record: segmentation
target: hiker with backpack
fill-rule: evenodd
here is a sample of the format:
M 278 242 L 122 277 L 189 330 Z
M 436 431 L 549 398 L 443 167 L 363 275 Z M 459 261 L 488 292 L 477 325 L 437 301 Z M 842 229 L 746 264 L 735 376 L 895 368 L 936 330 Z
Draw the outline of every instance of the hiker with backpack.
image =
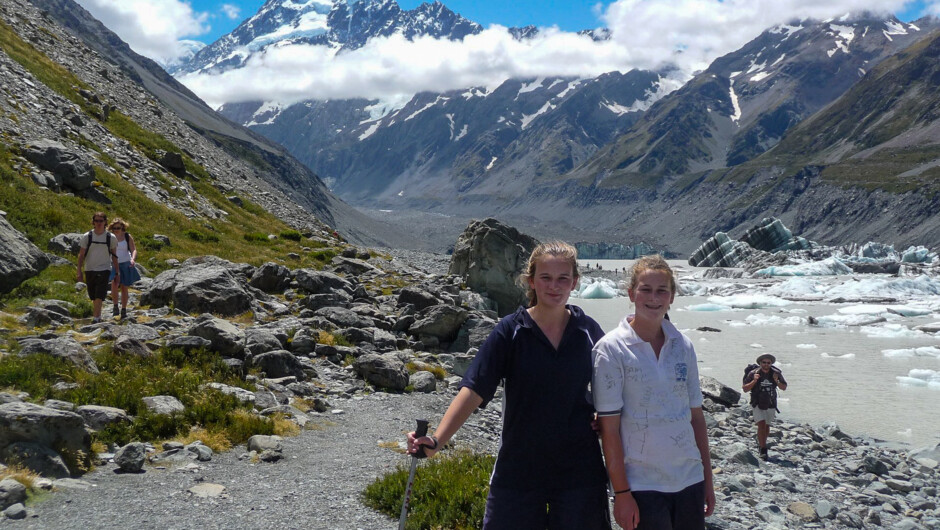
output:
M 117 271 L 118 263 L 116 255 L 117 241 L 107 229 L 107 216 L 102 212 L 94 212 L 93 217 L 93 229 L 84 234 L 81 239 L 77 265 L 77 281 L 86 283 L 88 295 L 93 304 L 93 323 L 101 323 L 101 313 L 103 302 L 107 297 L 109 278 L 112 268 Z
M 757 364 L 751 364 L 746 367 L 743 382 L 743 390 L 751 394 L 750 401 L 753 411 L 754 420 L 757 425 L 757 432 L 761 460 L 769 460 L 767 444 L 771 424 L 774 420 L 777 412 L 777 390 L 786 391 L 787 384 L 780 369 L 772 365 L 776 362 L 775 356 L 766 352 L 756 359 Z
M 594 411 L 588 392 L 591 376 L 591 348 L 603 335 L 603 329 L 578 307 L 566 303 L 579 278 L 576 248 L 561 242 L 548 242 L 535 247 L 521 278 L 528 286 L 529 306 L 502 318 L 479 350 L 460 384 L 460 388 L 432 436 L 407 435 L 408 453 L 415 454 L 422 445 L 426 454 L 431 457 L 444 446 L 475 410 L 486 406 L 494 396 L 499 385 L 504 385 L 503 423 L 497 460 L 492 472 L 483 523 L 484 530 L 513 529 L 565 529 L 610 530 L 606 488 L 607 480 L 597 435 L 592 426 Z
M 633 265 L 628 293 L 636 312 L 623 318 L 618 327 L 605 335 L 594 347 L 593 395 L 600 422 L 603 451 L 614 498 L 613 512 L 616 522 L 625 530 L 704 530 L 706 517 L 712 514 L 716 503 L 707 433 L 695 351 L 690 340 L 665 317 L 677 293 L 677 283 L 672 269 L 660 255 L 642 257 Z
M 128 288 L 141 279 L 140 275 L 136 268 L 137 249 L 133 239 L 127 231 L 129 224 L 121 218 L 115 218 L 110 225 L 110 230 L 114 235 L 117 242 L 116 252 L 118 264 L 117 269 L 112 269 L 110 278 L 113 301 L 113 307 L 112 316 L 119 316 L 123 321 L 127 316 L 127 307 L 129 295 Z M 120 286 L 121 303 L 120 312 L 118 305 L 118 292 Z

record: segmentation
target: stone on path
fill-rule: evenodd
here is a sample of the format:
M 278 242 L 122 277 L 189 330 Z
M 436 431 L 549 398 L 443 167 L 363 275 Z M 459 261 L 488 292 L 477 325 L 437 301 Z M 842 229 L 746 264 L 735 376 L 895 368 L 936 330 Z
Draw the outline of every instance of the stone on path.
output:
M 189 492 L 195 496 L 201 498 L 215 498 L 220 496 L 226 489 L 223 485 L 211 483 L 200 483 L 188 489 Z

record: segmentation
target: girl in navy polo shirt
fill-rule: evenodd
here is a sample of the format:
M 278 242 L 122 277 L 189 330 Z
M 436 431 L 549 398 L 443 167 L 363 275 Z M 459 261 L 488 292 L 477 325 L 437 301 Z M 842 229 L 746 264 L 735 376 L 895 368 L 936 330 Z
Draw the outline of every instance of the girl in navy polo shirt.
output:
M 415 433 L 408 433 L 408 451 L 413 454 L 421 444 L 429 456 L 437 452 L 455 433 L 477 407 L 484 407 L 493 397 L 500 382 L 504 382 L 503 426 L 499 451 L 491 478 L 483 526 L 485 530 L 510 529 L 610 529 L 609 510 L 606 494 L 607 480 L 597 436 L 591 426 L 594 410 L 588 391 L 592 373 L 591 348 L 604 335 L 600 326 L 577 306 L 566 304 L 579 278 L 576 249 L 566 243 L 550 242 L 539 245 L 532 253 L 522 278 L 528 285 L 529 306 L 503 318 L 485 341 L 460 385 L 460 389 L 433 435 L 415 439 Z
M 661 256 L 647 256 L 637 261 L 633 267 L 629 296 L 635 304 L 635 315 L 625 317 L 617 328 L 606 335 L 595 347 L 593 394 L 600 419 L 604 454 L 614 496 L 614 518 L 626 530 L 692 530 L 705 528 L 704 518 L 713 512 L 715 500 L 696 356 L 691 342 L 665 318 L 677 290 L 676 280 L 670 267 Z

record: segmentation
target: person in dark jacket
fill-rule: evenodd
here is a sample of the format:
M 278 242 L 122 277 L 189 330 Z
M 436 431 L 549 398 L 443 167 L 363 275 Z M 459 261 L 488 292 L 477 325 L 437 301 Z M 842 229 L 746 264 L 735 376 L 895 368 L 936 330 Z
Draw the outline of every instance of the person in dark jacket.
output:
M 409 453 L 416 453 L 421 445 L 430 457 L 446 444 L 475 409 L 487 406 L 502 381 L 504 386 L 503 425 L 497 460 L 492 473 L 483 524 L 485 530 L 512 529 L 610 529 L 606 488 L 607 480 L 598 438 L 592 427 L 594 409 L 589 393 L 592 371 L 592 347 L 604 334 L 599 325 L 576 306 L 566 303 L 579 278 L 576 249 L 564 242 L 549 242 L 538 246 L 532 253 L 522 278 L 528 286 L 529 307 L 502 318 L 480 349 L 460 385 L 460 390 L 432 435 L 416 438 L 414 431 L 407 436 Z
M 788 385 L 780 369 L 772 365 L 776 362 L 775 356 L 765 352 L 757 358 L 758 367 L 745 374 L 743 382 L 743 391 L 751 393 L 751 402 L 754 420 L 757 425 L 759 449 L 761 458 L 765 461 L 769 459 L 767 444 L 771 424 L 775 418 L 777 410 L 777 390 L 785 391 Z

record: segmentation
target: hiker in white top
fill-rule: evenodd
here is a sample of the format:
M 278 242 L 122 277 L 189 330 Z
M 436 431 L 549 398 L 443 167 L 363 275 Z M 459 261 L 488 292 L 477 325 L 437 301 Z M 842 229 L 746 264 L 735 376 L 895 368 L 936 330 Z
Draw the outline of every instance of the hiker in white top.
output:
M 107 216 L 102 212 L 95 212 L 93 216 L 93 229 L 82 236 L 79 249 L 77 268 L 77 281 L 86 283 L 89 297 L 93 303 L 93 323 L 101 322 L 101 311 L 104 300 L 107 296 L 108 280 L 112 266 L 117 270 L 118 264 L 115 254 L 117 243 L 116 239 L 106 230 Z
M 691 341 L 664 318 L 674 298 L 677 286 L 671 269 L 661 256 L 647 256 L 637 261 L 633 268 L 629 297 L 635 304 L 635 315 L 626 318 L 595 345 L 592 391 L 601 426 L 603 450 L 614 497 L 615 521 L 624 529 L 692 530 L 705 528 L 704 518 L 714 512 L 715 498 L 696 356 Z
M 118 266 L 111 273 L 111 288 L 113 299 L 113 307 L 112 316 L 120 316 L 123 321 L 127 316 L 127 307 L 129 295 L 128 288 L 141 278 L 136 268 L 137 249 L 133 239 L 127 231 L 129 224 L 121 218 L 115 218 L 109 227 L 117 242 L 117 258 Z M 121 297 L 121 307 L 119 313 L 118 302 L 118 296 L 119 286 Z

